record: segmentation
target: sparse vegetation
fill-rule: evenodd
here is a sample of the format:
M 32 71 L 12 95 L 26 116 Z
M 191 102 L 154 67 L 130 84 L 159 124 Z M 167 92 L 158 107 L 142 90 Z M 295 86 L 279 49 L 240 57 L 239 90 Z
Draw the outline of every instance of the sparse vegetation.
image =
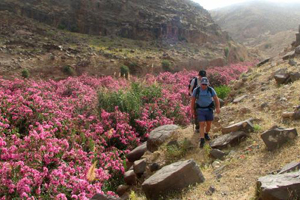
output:
M 224 99 L 227 97 L 231 90 L 229 86 L 223 85 L 222 86 L 218 86 L 214 88 L 219 98 Z
M 63 65 L 62 71 L 67 75 L 71 76 L 75 75 L 75 72 L 73 68 L 69 65 L 65 65 L 64 67 Z
M 123 77 L 127 79 L 128 79 L 130 71 L 128 67 L 126 65 L 122 65 L 120 68 L 121 77 Z
M 224 50 L 224 54 L 227 59 L 229 55 L 229 50 L 230 52 L 229 47 L 226 47 Z
M 162 67 L 164 71 L 170 71 L 171 62 L 168 60 L 163 60 L 161 64 L 162 64 Z
M 21 76 L 24 78 L 29 78 L 30 74 L 28 69 L 23 69 L 21 73 Z

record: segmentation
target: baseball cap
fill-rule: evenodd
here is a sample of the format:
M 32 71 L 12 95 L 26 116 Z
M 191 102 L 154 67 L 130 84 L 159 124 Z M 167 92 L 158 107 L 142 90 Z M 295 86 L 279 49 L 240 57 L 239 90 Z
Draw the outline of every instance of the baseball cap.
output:
M 200 70 L 199 72 L 199 76 L 204 77 L 206 77 L 206 71 L 204 70 Z
M 210 84 L 209 83 L 208 79 L 206 77 L 202 77 L 201 80 L 201 84 L 206 85 Z

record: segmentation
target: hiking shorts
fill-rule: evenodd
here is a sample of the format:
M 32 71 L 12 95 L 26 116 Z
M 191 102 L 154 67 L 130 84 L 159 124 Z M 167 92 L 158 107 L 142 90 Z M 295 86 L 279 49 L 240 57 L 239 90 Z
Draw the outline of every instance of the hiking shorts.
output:
M 212 121 L 213 121 L 214 117 L 213 112 L 212 110 L 203 110 L 197 109 L 197 117 L 199 122 Z

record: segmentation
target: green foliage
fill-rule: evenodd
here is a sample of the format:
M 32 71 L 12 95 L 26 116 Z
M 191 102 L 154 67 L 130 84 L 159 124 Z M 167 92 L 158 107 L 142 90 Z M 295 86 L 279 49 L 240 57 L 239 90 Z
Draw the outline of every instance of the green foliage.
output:
M 228 58 L 229 54 L 229 47 L 226 47 L 224 50 L 225 57 Z
M 190 143 L 186 138 L 182 141 L 180 141 L 178 142 L 178 146 L 176 145 L 170 145 L 166 147 L 166 152 L 165 157 L 168 163 L 171 163 L 180 159 L 184 157 L 190 148 Z
M 121 76 L 126 78 L 127 80 L 128 78 L 129 73 L 129 69 L 126 65 L 122 65 L 120 68 L 120 70 Z
M 256 124 L 252 127 L 254 128 L 254 132 L 258 132 L 262 130 L 262 127 Z
M 163 60 L 161 64 L 162 64 L 162 67 L 164 71 L 170 71 L 171 62 L 168 60 Z
M 139 83 L 132 83 L 130 89 L 124 91 L 120 90 L 118 91 L 110 91 L 102 90 L 98 92 L 98 102 L 99 112 L 103 109 L 108 112 L 114 112 L 117 105 L 120 111 L 125 112 L 129 114 L 130 121 L 130 125 L 135 128 L 136 128 L 140 135 L 143 135 L 143 131 L 138 128 L 135 119 L 138 119 L 141 115 L 142 109 L 144 104 L 149 103 L 154 103 L 156 99 L 162 97 L 162 89 L 160 85 L 155 84 L 147 86 Z
M 116 192 L 118 186 L 122 184 L 124 184 L 124 175 L 119 171 L 117 172 L 113 172 L 109 174 L 111 174 L 111 178 L 109 180 L 105 181 L 103 186 L 102 189 L 105 192 L 111 191 L 115 191 Z
M 73 68 L 69 65 L 65 65 L 64 67 L 63 65 L 62 71 L 67 75 L 71 76 L 75 75 L 75 72 Z
M 21 76 L 24 78 L 29 78 L 30 74 L 28 70 L 29 69 L 23 69 L 21 73 Z
M 240 62 L 244 62 L 244 58 L 242 57 L 238 58 L 240 59 Z
M 222 85 L 214 88 L 219 98 L 224 99 L 227 97 L 231 90 L 230 87 L 229 87 L 225 85 Z

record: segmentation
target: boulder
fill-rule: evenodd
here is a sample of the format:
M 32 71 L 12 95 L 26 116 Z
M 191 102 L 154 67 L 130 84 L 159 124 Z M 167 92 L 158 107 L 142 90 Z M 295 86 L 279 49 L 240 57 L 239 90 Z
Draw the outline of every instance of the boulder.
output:
M 94 195 L 91 199 L 92 200 L 122 200 L 118 197 L 110 196 L 102 194 L 98 194 Z
M 129 153 L 128 153 L 126 157 L 127 157 L 127 159 L 131 162 L 133 162 L 140 159 L 144 154 L 147 150 L 147 142 L 146 142 L 141 145 L 137 147 Z
M 141 159 L 143 160 L 138 160 L 134 162 L 133 169 L 135 173 L 135 174 L 140 175 L 144 173 L 145 172 L 147 163 L 146 164 L 146 159 Z
M 253 124 L 251 123 L 250 119 L 243 121 L 229 126 L 224 128 L 222 128 L 222 133 L 224 134 L 232 132 L 242 131 L 248 133 L 253 132 L 254 130 Z
M 180 190 L 193 184 L 200 183 L 204 182 L 204 178 L 200 169 L 197 165 L 194 160 L 188 160 L 184 161 L 180 161 L 164 167 L 158 171 L 153 175 L 143 182 L 142 187 L 143 190 L 146 195 L 147 199 L 158 199 L 159 196 L 164 195 L 171 191 Z
M 135 185 L 137 180 L 137 177 L 133 170 L 128 170 L 130 171 L 125 172 L 124 176 L 124 180 L 126 184 L 131 185 Z
M 300 162 L 294 161 L 284 166 L 279 172 L 279 174 L 290 173 L 288 172 L 299 171 L 300 169 Z
M 300 106 L 298 106 L 295 110 L 292 117 L 294 120 L 299 120 L 300 118 Z
M 258 195 L 257 199 L 264 200 L 284 200 L 299 199 L 300 195 L 300 171 L 297 172 L 289 173 L 273 175 L 263 176 L 265 177 L 260 177 L 257 182 L 257 187 Z
M 300 80 L 300 73 L 298 72 L 293 72 L 295 73 L 291 73 L 290 76 L 292 82 L 299 80 Z
M 151 152 L 152 152 L 156 151 L 159 147 L 161 145 L 178 132 L 175 130 L 179 129 L 179 126 L 175 125 L 163 125 L 151 131 L 148 138 L 147 143 L 147 149 Z
M 289 52 L 282 57 L 283 60 L 287 60 L 293 58 L 294 58 L 295 54 L 295 51 L 291 51 Z
M 130 186 L 126 185 L 119 185 L 116 192 L 119 196 L 121 196 L 127 192 L 130 188 Z
M 214 158 L 217 159 L 223 160 L 226 155 L 227 154 L 222 151 L 218 149 L 213 149 L 211 150 L 209 155 Z
M 294 128 L 290 128 L 286 129 L 278 127 L 274 127 L 269 130 L 262 133 L 261 137 L 266 145 L 267 149 L 269 150 L 273 150 L 278 148 L 288 141 L 289 140 L 294 139 L 298 134 L 297 135 L 297 130 Z
M 234 132 L 220 136 L 214 140 L 210 143 L 211 148 L 219 149 L 223 149 L 230 145 L 230 146 L 234 146 L 240 143 L 244 138 L 248 137 L 248 134 L 243 131 L 236 131 L 238 132 Z
M 274 75 L 274 78 L 276 82 L 278 85 L 282 84 L 286 84 L 290 82 L 291 82 L 290 74 L 286 73 L 287 74 L 278 74 Z

